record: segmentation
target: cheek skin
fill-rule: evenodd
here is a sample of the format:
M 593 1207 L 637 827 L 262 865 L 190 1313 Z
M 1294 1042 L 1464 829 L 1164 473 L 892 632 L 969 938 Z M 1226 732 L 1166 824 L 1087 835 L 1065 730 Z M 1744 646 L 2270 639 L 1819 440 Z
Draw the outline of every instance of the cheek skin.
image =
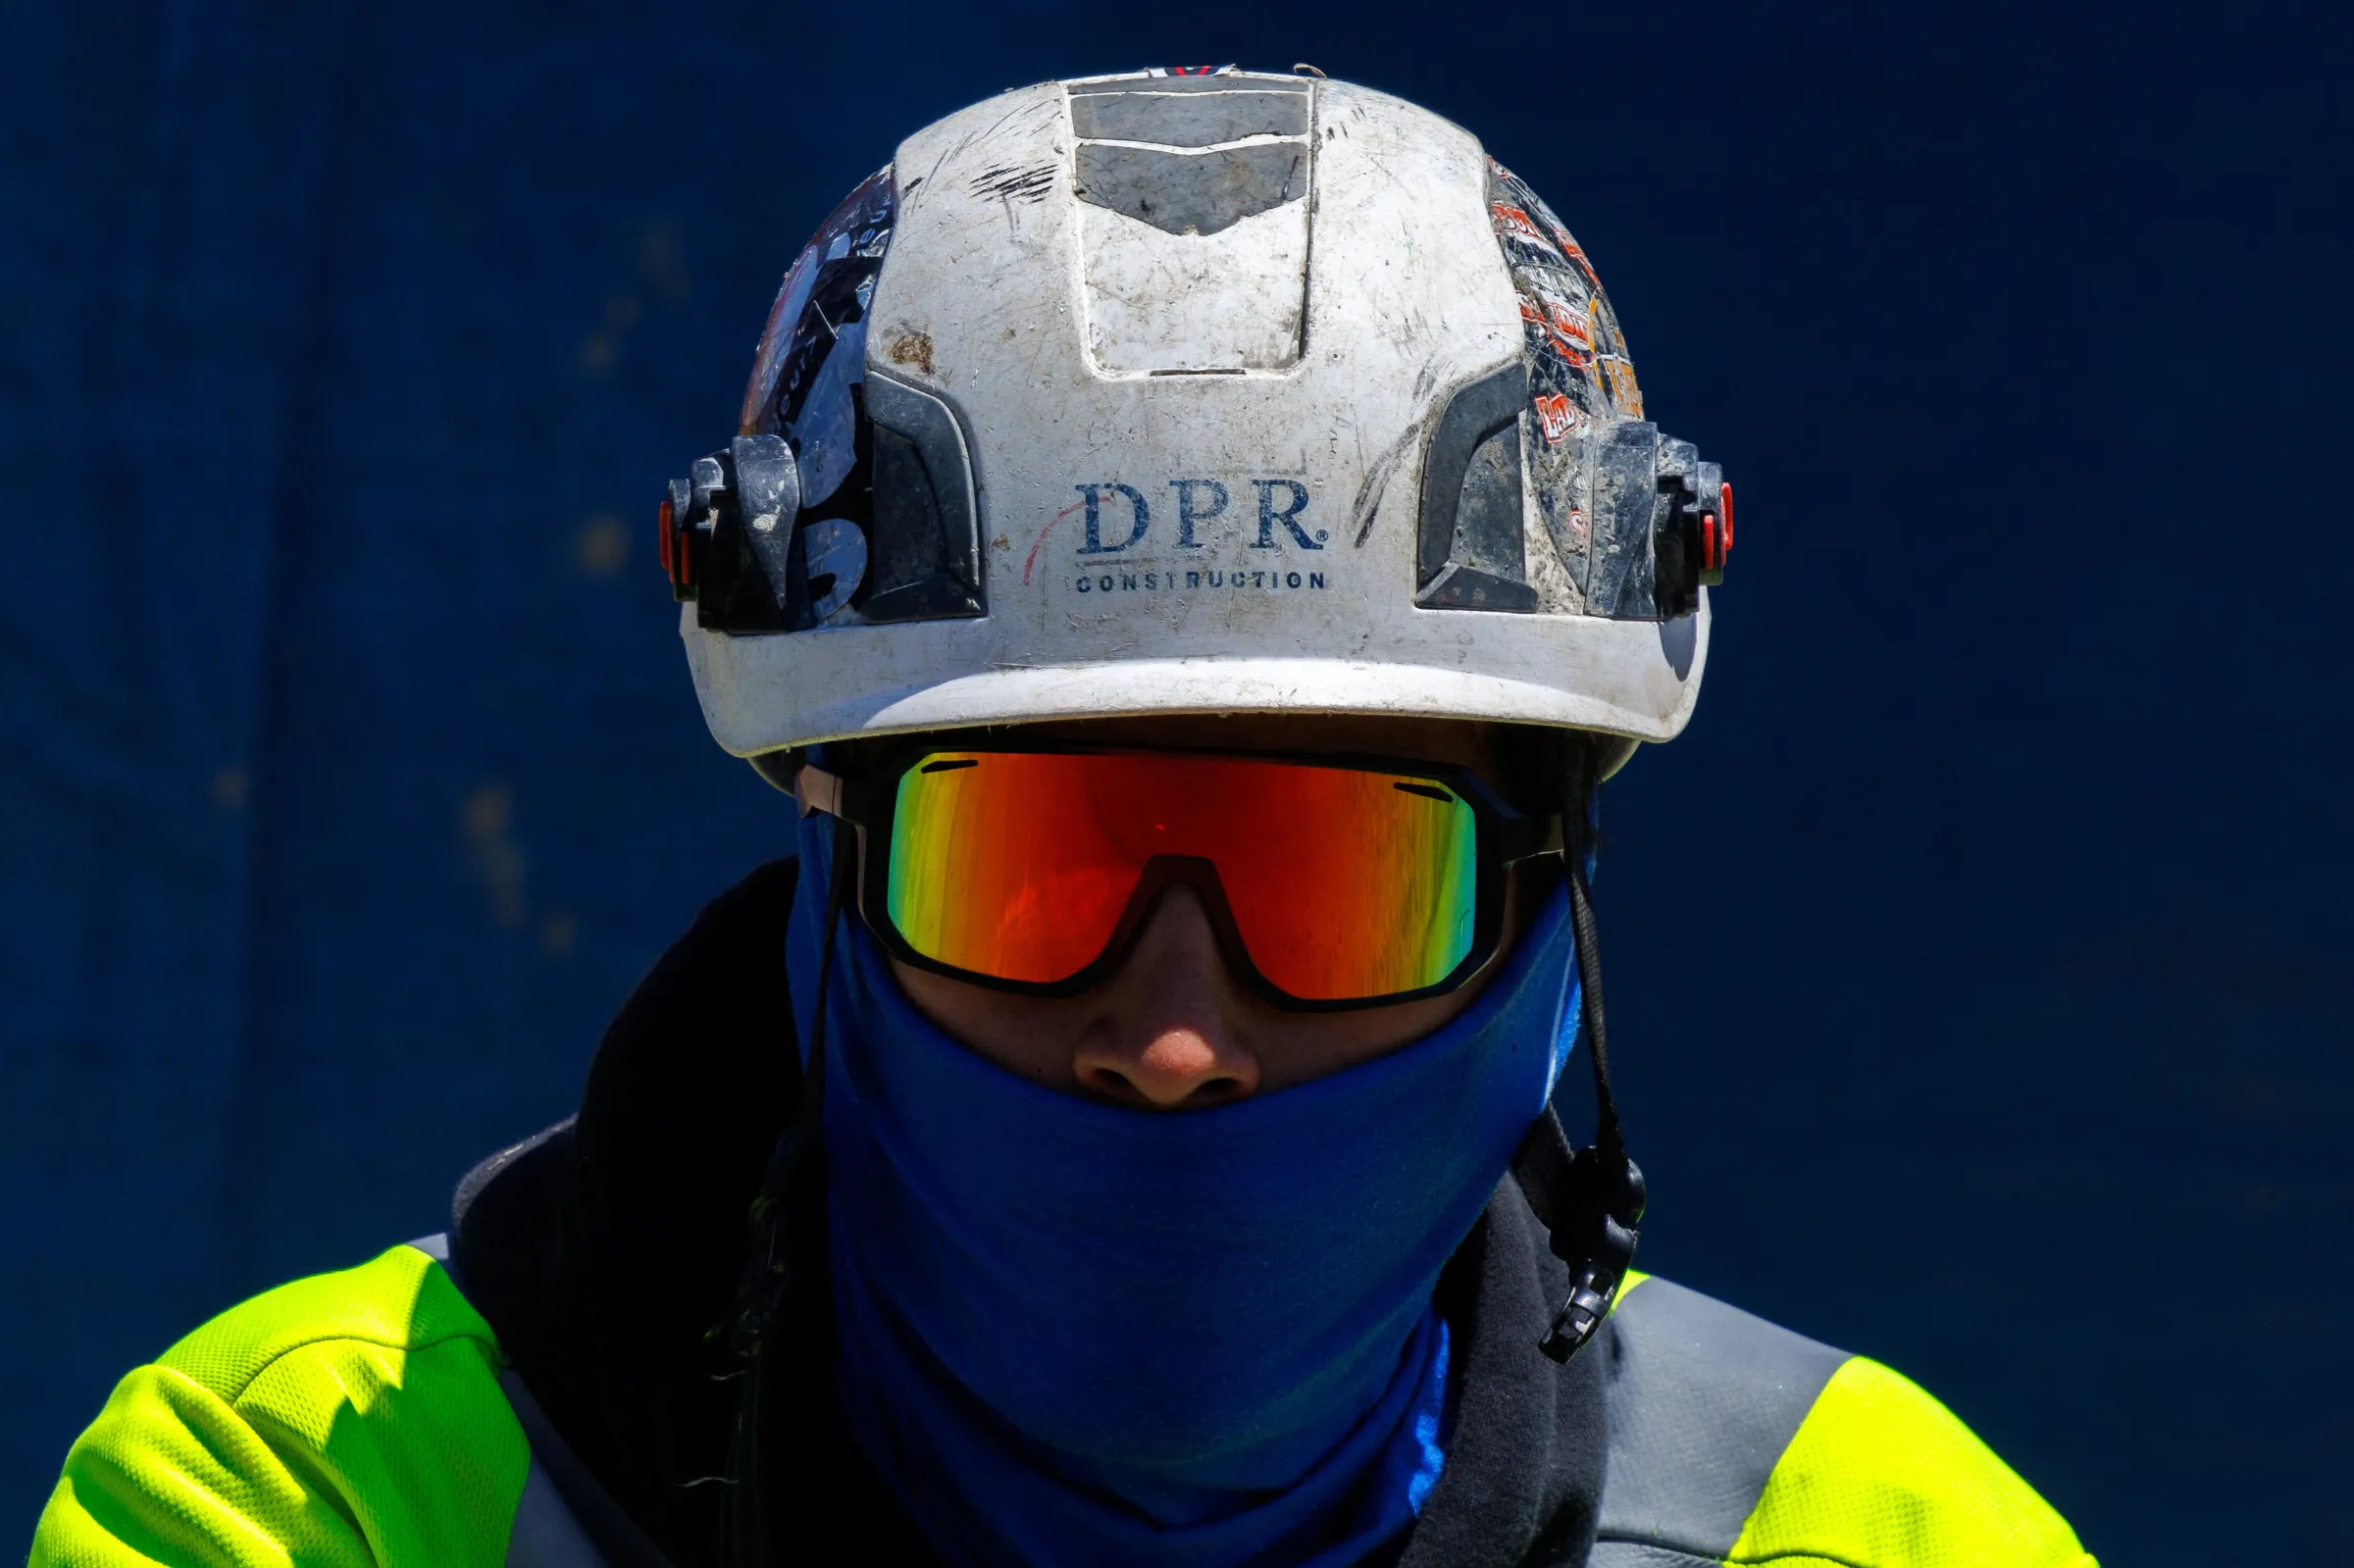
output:
M 1450 994 L 1396 1005 L 1336 1013 L 1294 1013 L 1275 1008 L 1235 985 L 1195 903 L 1172 898 L 1158 908 L 1119 971 L 1081 996 L 1054 998 L 1021 996 L 952 979 L 893 960 L 894 973 L 907 998 L 931 1023 L 995 1064 L 1057 1090 L 1159 1109 L 1193 1109 L 1288 1087 L 1372 1059 L 1433 1033 L 1468 1007 L 1500 967 L 1548 879 L 1522 876 L 1516 867 L 1509 891 L 1506 927 L 1498 956 L 1470 983 Z

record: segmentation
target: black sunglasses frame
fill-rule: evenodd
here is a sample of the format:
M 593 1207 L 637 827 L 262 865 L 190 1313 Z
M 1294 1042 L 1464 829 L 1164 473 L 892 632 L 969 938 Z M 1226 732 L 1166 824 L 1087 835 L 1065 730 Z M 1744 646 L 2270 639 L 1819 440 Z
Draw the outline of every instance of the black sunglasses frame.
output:
M 1123 963 L 1163 890 L 1186 885 L 1200 897 L 1224 960 L 1244 988 L 1281 1010 L 1308 1013 L 1356 1011 L 1443 995 L 1461 987 L 1494 961 L 1501 941 L 1510 866 L 1563 851 L 1559 816 L 1532 818 L 1513 809 L 1486 780 L 1464 767 L 1387 757 L 1200 748 L 1062 744 L 954 745 L 930 738 L 877 750 L 867 741 L 840 775 L 804 762 L 793 775 L 793 789 L 803 815 L 821 809 L 852 826 L 859 859 L 854 901 L 861 921 L 896 959 L 926 971 L 1007 993 L 1046 997 L 1075 996 L 1101 983 Z M 1051 983 L 1010 980 L 947 964 L 916 950 L 890 919 L 888 885 L 899 781 L 927 758 L 942 754 L 1030 754 L 1217 758 L 1388 774 L 1445 788 L 1471 807 L 1475 824 L 1474 936 L 1465 957 L 1441 981 L 1418 989 L 1360 998 L 1305 998 L 1281 989 L 1258 969 L 1242 936 L 1212 859 L 1160 855 L 1147 862 L 1100 953 L 1077 972 Z

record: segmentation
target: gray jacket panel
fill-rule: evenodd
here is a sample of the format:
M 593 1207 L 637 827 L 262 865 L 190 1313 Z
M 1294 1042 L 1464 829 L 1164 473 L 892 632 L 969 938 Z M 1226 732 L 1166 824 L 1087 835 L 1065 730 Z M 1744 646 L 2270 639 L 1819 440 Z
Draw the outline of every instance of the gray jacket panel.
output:
M 1600 1539 L 1587 1561 L 1587 1568 L 1720 1568 L 1719 1558 L 1702 1557 L 1665 1547 L 1642 1544 L 1619 1540 Z
M 669 1568 L 667 1560 L 576 1456 L 516 1371 L 506 1367 L 497 1373 L 499 1384 L 527 1439 L 531 1456 L 526 1482 L 511 1528 L 505 1562 L 508 1568 Z M 466 1285 L 450 1259 L 447 1236 L 438 1233 L 406 1243 L 437 1261 L 463 1295 Z
M 532 1460 L 511 1528 L 508 1547 L 504 1560 L 505 1568 L 611 1568 L 609 1561 L 593 1543 L 536 1455 Z
M 1829 1379 L 1849 1355 L 1656 1277 L 1625 1294 L 1610 1320 L 1606 1404 L 1609 1438 L 1594 1568 L 1657 1568 L 1721 1561 L 1737 1540 L 1774 1467 Z

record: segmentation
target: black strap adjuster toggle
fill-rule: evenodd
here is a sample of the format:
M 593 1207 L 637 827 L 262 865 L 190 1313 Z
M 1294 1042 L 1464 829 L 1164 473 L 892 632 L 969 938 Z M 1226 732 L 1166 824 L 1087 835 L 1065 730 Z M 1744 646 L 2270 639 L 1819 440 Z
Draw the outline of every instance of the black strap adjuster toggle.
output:
M 1599 1242 L 1581 1267 L 1576 1264 L 1569 1294 L 1538 1345 L 1541 1351 L 1556 1363 L 1565 1363 L 1588 1342 L 1610 1313 L 1631 1265 L 1637 1239 L 1637 1230 L 1607 1214 L 1601 1218 Z
M 1514 1160 L 1514 1175 L 1549 1236 L 1550 1249 L 1570 1268 L 1570 1290 L 1538 1347 L 1550 1359 L 1564 1364 L 1591 1340 L 1609 1314 L 1632 1265 L 1646 1200 L 1645 1182 L 1632 1158 L 1592 1145 L 1571 1153 L 1557 1117 L 1549 1110 L 1531 1129 Z

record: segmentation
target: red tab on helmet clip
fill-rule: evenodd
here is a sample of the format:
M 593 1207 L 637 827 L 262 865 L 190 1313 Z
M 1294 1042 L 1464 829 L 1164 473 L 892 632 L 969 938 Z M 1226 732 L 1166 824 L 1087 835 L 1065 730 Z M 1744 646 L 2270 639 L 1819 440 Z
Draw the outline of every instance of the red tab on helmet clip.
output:
M 676 586 L 677 575 L 673 560 L 673 548 L 676 530 L 673 502 L 666 496 L 658 507 L 658 558 L 665 573 Z
M 1720 484 L 1719 511 L 1722 532 L 1722 551 L 1728 555 L 1733 544 L 1734 527 L 1733 498 L 1732 488 L 1729 481 Z

